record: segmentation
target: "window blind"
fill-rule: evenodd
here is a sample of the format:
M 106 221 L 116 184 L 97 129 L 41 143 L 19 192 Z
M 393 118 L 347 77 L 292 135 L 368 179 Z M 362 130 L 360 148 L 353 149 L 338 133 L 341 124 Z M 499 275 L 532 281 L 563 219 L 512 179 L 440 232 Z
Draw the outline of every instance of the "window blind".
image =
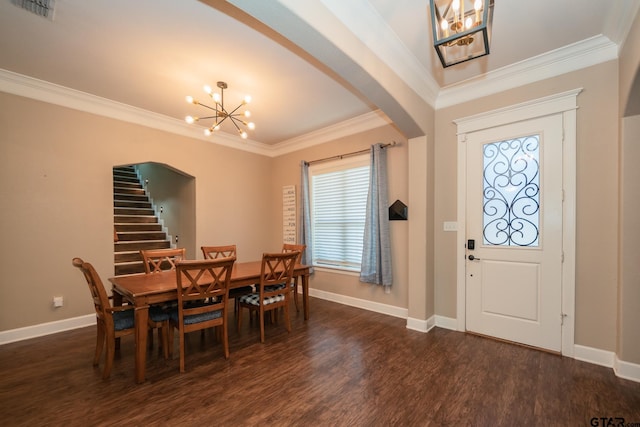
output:
M 337 170 L 333 168 L 329 172 L 317 171 L 311 171 L 311 207 L 313 242 L 313 265 L 359 271 L 361 262 L 368 187 L 369 183 L 369 165 L 360 161 L 355 167 L 350 163 Z

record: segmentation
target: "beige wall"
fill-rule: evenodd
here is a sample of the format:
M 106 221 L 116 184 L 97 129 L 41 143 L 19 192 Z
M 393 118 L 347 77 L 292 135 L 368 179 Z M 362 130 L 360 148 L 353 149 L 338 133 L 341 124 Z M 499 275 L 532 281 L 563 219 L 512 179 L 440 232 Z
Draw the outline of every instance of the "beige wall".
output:
M 623 119 L 623 124 L 621 150 L 621 192 L 620 241 L 620 283 L 619 306 L 619 329 L 617 353 L 621 360 L 634 363 L 640 363 L 640 312 L 640 246 L 640 196 L 640 169 L 637 164 L 640 159 L 640 115 Z
M 156 161 L 166 164 L 195 177 L 195 213 L 196 245 L 234 242 L 238 245 L 240 261 L 260 257 L 265 247 L 273 247 L 269 228 L 275 221 L 271 208 L 270 182 L 271 160 L 265 157 L 114 120 L 0 92 L 0 199 L 2 203 L 0 230 L 3 242 L 0 254 L 0 331 L 90 314 L 93 309 L 81 273 L 71 266 L 72 257 L 79 256 L 93 264 L 104 280 L 113 275 L 113 213 L 112 166 Z M 52 296 L 65 296 L 64 308 L 52 309 Z
M 272 205 L 272 216 L 282 216 L 282 186 L 295 184 L 299 202 L 300 198 L 300 162 L 304 160 L 308 161 L 366 149 L 376 143 L 388 143 L 395 140 L 401 145 L 388 149 L 389 204 L 400 198 L 406 205 L 408 196 L 407 183 L 407 141 L 394 127 L 387 126 L 288 154 L 275 159 L 272 178 L 271 197 L 277 202 Z M 357 276 L 317 271 L 312 277 L 309 285 L 315 289 L 407 309 L 408 281 L 407 254 L 407 239 L 408 221 L 390 221 L 392 249 L 393 286 L 390 294 L 384 294 L 382 287 L 359 282 Z M 272 237 L 278 241 L 282 242 L 282 221 L 278 221 L 279 226 L 274 228 Z M 411 219 L 411 206 L 408 206 L 408 215 Z
M 581 87 L 584 91 L 578 96 L 577 127 L 577 174 L 576 306 L 575 343 L 582 345 L 612 351 L 616 348 L 617 271 L 618 171 L 618 77 L 617 60 L 469 102 L 436 111 L 436 183 L 435 220 L 436 314 L 456 318 L 455 233 L 442 231 L 442 222 L 456 219 L 456 173 L 457 167 L 456 128 L 452 120 Z

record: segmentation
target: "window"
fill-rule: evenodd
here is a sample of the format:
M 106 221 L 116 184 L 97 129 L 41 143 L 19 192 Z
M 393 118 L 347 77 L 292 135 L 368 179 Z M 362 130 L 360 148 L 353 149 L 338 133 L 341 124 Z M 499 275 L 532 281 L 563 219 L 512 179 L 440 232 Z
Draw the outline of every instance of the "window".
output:
M 312 165 L 309 169 L 310 187 L 313 258 L 312 262 L 314 266 L 356 271 L 360 270 L 362 255 L 367 196 L 369 183 L 369 154 L 335 162 Z

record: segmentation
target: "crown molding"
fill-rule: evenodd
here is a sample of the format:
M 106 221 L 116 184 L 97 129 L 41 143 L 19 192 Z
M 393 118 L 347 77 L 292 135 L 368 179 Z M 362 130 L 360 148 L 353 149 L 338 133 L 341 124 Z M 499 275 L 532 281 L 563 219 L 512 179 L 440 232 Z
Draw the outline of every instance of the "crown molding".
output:
M 209 137 L 204 135 L 202 128 L 189 125 L 180 120 L 69 88 L 6 70 L 0 68 L 0 91 L 102 116 L 220 145 L 269 157 L 276 157 L 284 154 L 385 125 L 390 124 L 390 120 L 380 111 L 371 112 L 301 136 L 271 146 L 266 144 L 223 132 L 217 132 Z
M 392 124 L 391 120 L 380 110 L 376 110 L 336 124 L 278 143 L 274 146 L 273 157 L 279 156 L 334 140 L 354 134 L 363 132 L 383 126 Z
M 618 58 L 618 46 L 603 35 L 599 35 L 549 52 L 488 73 L 484 75 L 445 87 L 441 90 L 436 103 L 436 109 L 441 109 L 525 85 L 578 70 Z

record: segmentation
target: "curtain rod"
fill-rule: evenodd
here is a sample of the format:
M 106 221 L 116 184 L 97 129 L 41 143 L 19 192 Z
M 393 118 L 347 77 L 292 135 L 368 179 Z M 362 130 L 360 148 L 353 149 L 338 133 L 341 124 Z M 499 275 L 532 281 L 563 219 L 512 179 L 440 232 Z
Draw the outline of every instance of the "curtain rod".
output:
M 326 161 L 338 159 L 342 159 L 345 157 L 368 153 L 372 150 L 370 149 L 366 149 L 357 151 L 329 157 L 314 160 L 310 161 L 305 161 L 306 164 L 309 165 Z M 399 144 L 395 140 L 393 142 L 381 145 L 381 148 L 393 147 Z

